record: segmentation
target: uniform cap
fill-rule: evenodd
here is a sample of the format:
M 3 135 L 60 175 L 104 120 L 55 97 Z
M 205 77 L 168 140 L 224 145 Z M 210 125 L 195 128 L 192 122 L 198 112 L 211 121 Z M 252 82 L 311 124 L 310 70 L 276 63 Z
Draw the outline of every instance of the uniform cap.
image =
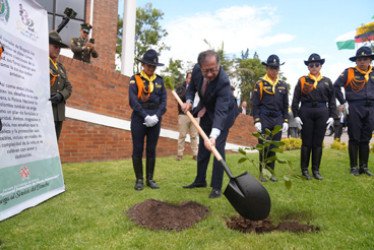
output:
M 276 55 L 270 55 L 267 60 L 266 62 L 262 62 L 263 65 L 268 66 L 279 66 L 284 64 L 284 61 L 281 65 L 280 62 L 280 60 L 278 56 Z

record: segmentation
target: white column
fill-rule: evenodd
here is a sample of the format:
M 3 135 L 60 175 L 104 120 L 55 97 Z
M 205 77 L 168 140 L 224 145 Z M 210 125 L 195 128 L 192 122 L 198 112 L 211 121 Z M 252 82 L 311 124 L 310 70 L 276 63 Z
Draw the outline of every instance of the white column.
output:
M 94 0 L 91 0 L 90 15 L 90 22 L 88 22 L 92 25 L 90 26 L 93 26 L 93 22 L 94 8 Z
M 122 50 L 121 67 L 121 73 L 127 76 L 133 76 L 134 51 L 135 43 L 135 38 L 136 16 L 136 0 L 124 0 L 123 24 Z

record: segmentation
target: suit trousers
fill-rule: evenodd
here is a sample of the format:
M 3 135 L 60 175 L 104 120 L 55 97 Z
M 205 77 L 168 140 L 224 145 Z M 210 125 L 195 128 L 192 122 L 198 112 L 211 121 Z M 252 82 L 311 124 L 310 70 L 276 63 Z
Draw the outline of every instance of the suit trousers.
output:
M 178 117 L 179 130 L 178 147 L 178 156 L 182 156 L 184 151 L 184 146 L 188 129 L 190 132 L 190 144 L 192 152 L 194 156 L 197 156 L 198 150 L 198 134 L 197 130 L 193 124 L 188 116 L 184 114 L 180 114 Z M 201 118 L 195 118 L 195 120 L 199 123 L 200 119 Z
M 204 143 L 204 139 L 199 135 L 198 157 L 197 162 L 197 175 L 194 182 L 197 183 L 201 183 L 206 182 L 206 176 L 207 168 L 209 163 L 211 152 L 205 148 Z M 210 187 L 220 189 L 222 188 L 223 174 L 223 168 L 214 156 L 214 158 L 211 183 Z M 221 133 L 216 140 L 216 146 L 217 151 L 221 154 L 222 158 L 225 159 L 225 146 L 229 131 L 229 128 L 228 128 L 221 131 Z M 204 132 L 209 136 L 211 129 L 212 124 L 207 114 L 200 119 L 200 125 Z
M 56 121 L 54 122 L 55 124 L 55 128 L 57 139 L 58 142 L 62 129 L 63 121 Z

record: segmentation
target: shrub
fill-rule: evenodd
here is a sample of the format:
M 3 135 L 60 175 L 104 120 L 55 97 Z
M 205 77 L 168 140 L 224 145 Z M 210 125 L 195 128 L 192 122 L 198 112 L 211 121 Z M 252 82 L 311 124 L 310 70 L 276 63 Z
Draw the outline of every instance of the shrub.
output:
M 340 142 L 339 139 L 335 139 L 333 143 L 330 145 L 331 149 L 346 150 L 347 150 L 348 146 L 345 142 Z
M 294 138 L 290 137 L 292 138 L 282 139 L 282 142 L 284 142 L 284 144 L 285 145 L 281 146 L 282 150 L 286 151 L 287 150 L 291 150 L 300 149 L 302 144 L 302 140 L 299 138 Z

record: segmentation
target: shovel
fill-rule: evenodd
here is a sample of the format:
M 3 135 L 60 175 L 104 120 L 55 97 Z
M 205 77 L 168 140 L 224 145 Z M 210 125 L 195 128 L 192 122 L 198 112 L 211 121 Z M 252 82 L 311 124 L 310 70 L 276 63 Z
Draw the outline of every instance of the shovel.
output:
M 251 220 L 263 220 L 269 216 L 271 205 L 270 197 L 267 191 L 250 173 L 246 172 L 236 177 L 234 177 L 231 171 L 222 157 L 215 147 L 211 146 L 212 152 L 218 161 L 224 169 L 230 180 L 224 192 L 224 194 L 236 211 L 245 218 Z M 187 115 L 204 140 L 210 140 L 196 121 L 190 112 L 187 112 Z M 171 91 L 181 107 L 183 103 L 175 91 Z

